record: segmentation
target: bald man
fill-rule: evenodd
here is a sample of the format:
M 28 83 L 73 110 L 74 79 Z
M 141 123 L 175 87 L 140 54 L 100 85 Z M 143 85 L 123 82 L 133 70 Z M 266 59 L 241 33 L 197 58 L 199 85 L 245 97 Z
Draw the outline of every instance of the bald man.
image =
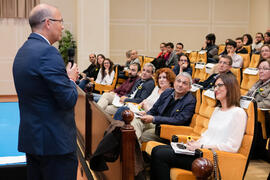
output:
M 78 94 L 77 93 L 75 82 L 78 76 L 77 64 L 69 64 L 65 67 L 64 62 L 59 52 L 52 44 L 61 39 L 63 27 L 63 20 L 61 14 L 57 8 L 46 4 L 40 4 L 32 9 L 29 18 L 29 22 L 32 32 L 28 39 L 18 51 L 13 64 L 13 74 L 15 86 L 18 95 L 20 112 L 20 120 L 18 150 L 26 153 L 27 167 L 27 177 L 31 180 L 60 180 L 75 180 L 77 172 L 76 139 L 76 129 L 74 117 L 74 107 L 76 103 Z

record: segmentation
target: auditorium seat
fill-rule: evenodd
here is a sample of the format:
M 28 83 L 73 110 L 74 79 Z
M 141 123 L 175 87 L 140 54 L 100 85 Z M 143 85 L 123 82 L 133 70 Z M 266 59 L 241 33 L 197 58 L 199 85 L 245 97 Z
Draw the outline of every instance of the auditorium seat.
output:
M 241 94 L 241 95 L 245 95 L 248 91 L 259 79 L 259 75 L 257 74 L 258 75 L 247 74 L 243 72 L 242 76 L 242 80 L 240 88 Z
M 196 62 L 202 62 L 207 63 L 207 55 L 206 51 L 202 52 L 200 51 L 197 56 L 197 58 Z
M 237 54 L 240 55 L 243 59 L 243 69 L 247 68 L 248 66 L 249 68 L 250 60 L 250 55 L 248 54 L 239 54 L 241 53 Z
M 118 66 L 114 66 L 114 69 L 115 73 L 113 81 L 111 85 L 104 85 L 97 83 L 93 83 L 95 84 L 94 88 L 97 92 L 98 90 L 101 95 L 103 92 L 108 92 L 115 89 L 117 83 L 118 75 Z
M 270 111 L 268 110 L 262 110 L 258 108 L 257 110 L 258 114 L 258 122 L 260 122 L 262 131 L 262 136 L 264 140 L 265 138 L 265 140 L 270 137 L 270 135 L 268 131 L 270 131 L 270 128 L 267 132 L 266 122 L 266 118 L 268 118 L 269 121 L 270 115 Z
M 151 63 L 154 59 L 154 57 L 152 57 L 144 56 L 143 66 L 142 64 L 141 68 L 142 67 L 147 63 Z
M 243 46 L 248 52 L 249 56 L 251 53 L 251 46 L 249 45 L 247 46 Z
M 140 66 L 142 67 L 144 60 L 144 56 L 143 55 L 139 55 L 138 58 L 140 62 Z
M 251 61 L 249 65 L 250 68 L 256 68 L 258 66 L 260 58 L 260 55 L 258 54 L 253 54 L 251 58 Z
M 196 63 L 197 61 L 198 52 L 197 51 L 193 51 L 189 53 L 189 58 L 191 63 Z
M 241 78 L 241 69 L 239 68 L 231 68 L 231 72 L 235 75 L 237 80 L 240 86 Z
M 202 69 L 196 68 L 196 64 L 195 66 L 195 70 L 193 78 L 195 79 L 196 78 L 200 79 L 200 81 L 204 81 L 206 79 L 207 75 L 205 71 L 205 67 Z
M 218 51 L 218 55 L 222 53 L 225 49 L 225 45 L 223 44 L 221 44 L 217 47 L 219 47 Z

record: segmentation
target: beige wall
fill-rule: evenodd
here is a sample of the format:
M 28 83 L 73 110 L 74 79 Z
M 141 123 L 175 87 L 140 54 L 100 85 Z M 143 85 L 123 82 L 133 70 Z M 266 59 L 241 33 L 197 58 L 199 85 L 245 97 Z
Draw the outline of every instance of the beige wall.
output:
M 250 8 L 251 6 L 250 13 L 250 34 L 254 37 L 257 32 L 260 32 L 265 33 L 267 28 L 270 28 L 270 0 L 250 0 Z
M 109 0 L 76 0 L 78 1 L 70 0 L 40 0 L 41 3 L 47 3 L 55 6 L 59 8 L 63 16 L 65 29 L 71 30 L 78 44 L 78 48 L 77 59 L 80 69 L 84 69 L 88 64 L 88 52 L 101 52 L 108 56 L 109 52 L 109 27 L 108 29 L 109 21 Z M 13 83 L 12 72 L 12 66 L 15 55 L 18 50 L 26 40 L 31 31 L 27 19 L 0 19 L 0 40 L 1 38 L 0 49 L 0 95 L 9 94 L 16 94 Z M 57 46 L 56 42 L 55 46 Z
M 249 18 L 250 0 L 165 0 L 139 0 L 135 1 L 117 0 L 111 0 L 110 9 L 111 7 L 110 18 L 110 54 L 112 59 L 117 62 L 124 63 L 125 58 L 124 53 L 129 49 L 137 49 L 141 55 L 156 56 L 159 51 L 159 44 L 162 42 L 166 42 L 170 41 L 174 43 L 180 42 L 184 43 L 186 49 L 195 50 L 199 50 L 204 42 L 205 35 L 210 32 L 214 32 L 217 37 L 217 44 L 222 43 L 229 37 L 235 38 L 248 31 L 249 23 Z
M 98 54 L 101 53 L 108 57 L 109 55 L 109 0 L 77 0 L 77 29 L 78 54 L 78 64 L 81 71 L 89 66 L 89 62 L 88 57 L 90 53 L 94 53 Z

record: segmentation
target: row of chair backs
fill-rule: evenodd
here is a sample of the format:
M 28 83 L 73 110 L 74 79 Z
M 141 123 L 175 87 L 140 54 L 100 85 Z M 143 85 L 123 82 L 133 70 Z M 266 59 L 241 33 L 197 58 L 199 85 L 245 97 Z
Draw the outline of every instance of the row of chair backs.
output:
M 248 91 L 259 79 L 259 75 L 257 74 L 258 75 L 247 74 L 243 73 L 243 79 L 242 79 L 240 91 L 241 91 L 241 95 L 245 95 Z
M 220 54 L 225 50 L 226 46 L 224 44 L 220 44 L 219 47 L 218 54 Z M 247 48 L 248 54 L 251 54 L 251 46 L 243 46 L 246 50 Z
M 199 113 L 196 118 L 196 123 L 195 125 L 192 133 L 191 136 L 199 136 L 208 128 L 208 124 L 211 116 L 214 110 L 215 106 L 215 99 L 209 97 L 203 94 L 206 92 L 204 90 L 202 93 L 202 102 L 199 109 Z

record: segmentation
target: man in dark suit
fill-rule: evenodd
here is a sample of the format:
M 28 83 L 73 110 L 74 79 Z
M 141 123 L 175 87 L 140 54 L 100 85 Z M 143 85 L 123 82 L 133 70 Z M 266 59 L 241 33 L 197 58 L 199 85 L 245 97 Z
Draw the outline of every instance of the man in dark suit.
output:
M 63 20 L 61 14 L 57 8 L 46 4 L 40 4 L 30 11 L 29 21 L 32 31 L 28 39 L 18 51 L 13 64 L 13 74 L 15 86 L 18 95 L 20 112 L 20 121 L 18 151 L 26 153 L 27 165 L 27 175 L 28 179 L 56 180 L 57 179 L 76 179 L 77 172 L 76 139 L 76 127 L 74 117 L 74 107 L 76 103 L 78 94 L 77 93 L 75 82 L 78 76 L 78 71 L 76 63 L 71 68 L 71 63 L 65 68 L 63 60 L 58 50 L 52 44 L 61 39 L 63 27 Z
M 150 110 L 146 114 L 142 113 L 141 119 L 134 119 L 133 125 L 136 131 L 141 131 L 142 133 L 140 140 L 143 142 L 146 142 L 151 140 L 162 141 L 155 133 L 155 126 L 159 126 L 161 124 L 182 125 L 189 125 L 192 117 L 195 111 L 196 100 L 190 91 L 192 80 L 191 76 L 185 72 L 181 72 L 176 78 L 174 84 L 174 89 L 168 89 L 164 91 L 156 102 Z M 154 124 L 153 126 L 149 123 Z

